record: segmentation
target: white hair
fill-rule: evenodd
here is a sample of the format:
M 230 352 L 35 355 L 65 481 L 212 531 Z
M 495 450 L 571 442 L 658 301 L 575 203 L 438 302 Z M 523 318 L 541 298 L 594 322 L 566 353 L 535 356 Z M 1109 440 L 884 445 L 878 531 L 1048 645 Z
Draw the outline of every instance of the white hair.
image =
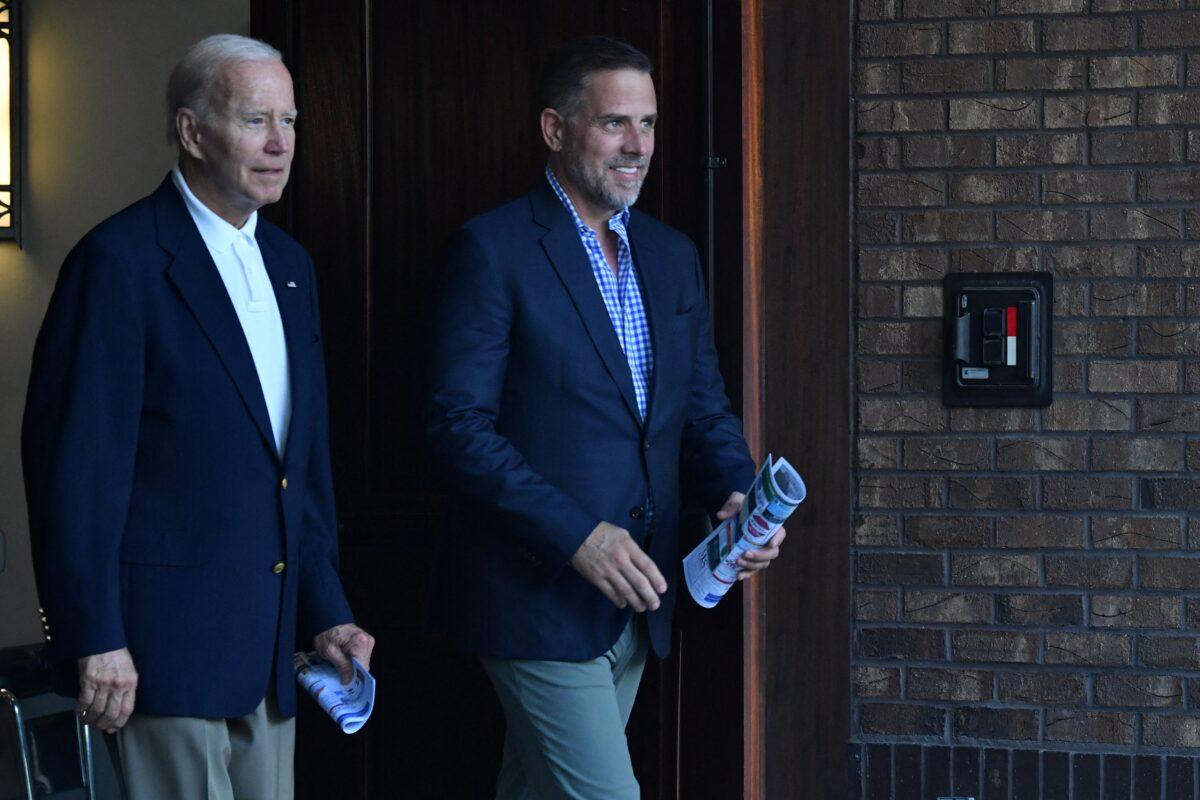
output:
M 191 109 L 203 123 L 209 121 L 213 113 L 213 89 L 222 69 L 227 65 L 250 61 L 283 61 L 280 52 L 264 42 L 237 34 L 216 34 L 205 38 L 193 45 L 173 69 L 169 78 L 166 92 L 168 142 L 178 146 L 179 140 L 176 125 L 177 112 L 181 108 Z

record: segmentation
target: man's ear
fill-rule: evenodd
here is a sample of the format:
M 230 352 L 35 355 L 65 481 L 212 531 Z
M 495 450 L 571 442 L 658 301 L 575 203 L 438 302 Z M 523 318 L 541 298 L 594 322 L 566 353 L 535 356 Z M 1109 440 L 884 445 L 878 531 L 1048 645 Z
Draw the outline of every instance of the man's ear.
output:
M 543 138 L 548 148 L 553 152 L 557 153 L 563 150 L 566 131 L 566 120 L 558 111 L 552 108 L 546 108 L 541 111 L 540 122 L 540 127 Z
M 200 143 L 202 133 L 199 119 L 195 112 L 187 108 L 179 108 L 176 112 L 175 122 L 177 135 L 183 149 L 193 158 L 199 160 L 203 159 Z

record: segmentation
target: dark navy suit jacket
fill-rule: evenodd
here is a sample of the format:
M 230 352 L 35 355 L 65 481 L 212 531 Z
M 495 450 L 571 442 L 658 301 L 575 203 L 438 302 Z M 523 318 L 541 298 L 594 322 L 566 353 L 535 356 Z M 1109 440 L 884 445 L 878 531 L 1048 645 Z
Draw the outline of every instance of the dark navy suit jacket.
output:
M 135 710 L 155 714 L 229 718 L 251 712 L 264 697 L 272 677 L 282 713 L 295 712 L 295 685 L 291 663 L 300 615 L 305 636 L 352 619 L 336 570 L 336 527 L 328 452 L 325 378 L 314 275 L 309 255 L 292 239 L 260 216 L 255 233 L 281 312 L 289 358 L 293 409 L 285 455 L 278 455 L 256 369 L 232 302 L 184 202 L 168 176 L 155 192 L 97 226 L 68 254 L 35 347 L 23 429 L 22 452 L 36 575 L 65 692 L 77 692 L 74 658 L 129 647 L 139 676 Z
M 601 520 L 625 527 L 654 560 L 670 586 L 659 610 L 646 615 L 654 651 L 663 656 L 669 650 L 671 617 L 680 580 L 679 515 L 681 478 L 713 510 L 732 492 L 746 489 L 755 473 L 736 417 L 731 413 L 717 365 L 699 259 L 693 243 L 683 235 L 634 209 L 628 228 L 652 335 L 655 365 L 645 422 L 639 418 L 630 372 L 573 221 L 545 183 L 531 193 L 468 222 L 451 239 L 436 318 L 427 427 L 433 452 L 454 490 L 434 587 L 434 618 L 474 653 L 512 658 L 582 660 L 597 657 L 614 644 L 632 612 L 616 608 L 569 564 L 572 555 Z M 653 497 L 653 522 L 647 528 L 647 497 Z

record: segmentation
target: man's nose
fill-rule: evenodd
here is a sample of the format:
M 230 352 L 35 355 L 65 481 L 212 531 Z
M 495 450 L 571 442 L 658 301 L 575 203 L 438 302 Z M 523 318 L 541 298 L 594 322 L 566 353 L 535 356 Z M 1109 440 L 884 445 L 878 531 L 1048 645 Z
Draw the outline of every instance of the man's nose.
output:
M 623 144 L 623 152 L 627 154 L 635 154 L 641 156 L 645 156 L 651 153 L 653 149 L 653 129 L 634 128 L 625 138 Z
M 268 153 L 275 154 L 283 154 L 289 151 L 292 145 L 292 135 L 291 130 L 287 128 L 282 124 L 278 122 L 273 122 L 270 126 L 265 148 Z

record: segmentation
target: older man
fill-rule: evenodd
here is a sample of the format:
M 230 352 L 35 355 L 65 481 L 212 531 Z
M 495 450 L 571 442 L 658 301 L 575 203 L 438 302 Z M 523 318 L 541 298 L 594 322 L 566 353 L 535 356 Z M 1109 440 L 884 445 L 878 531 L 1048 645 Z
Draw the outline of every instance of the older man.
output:
M 649 648 L 666 655 L 679 573 L 678 520 L 682 482 L 723 519 L 736 511 L 755 472 L 736 418 L 730 411 L 716 361 L 698 252 L 687 237 L 632 209 L 653 156 L 657 105 L 647 57 L 619 39 L 589 38 L 570 43 L 550 59 L 543 75 L 540 132 L 549 152 L 546 172 L 533 192 L 468 222 L 450 243 L 444 300 L 438 310 L 428 428 L 432 445 L 456 490 L 436 604 L 446 626 L 466 647 L 480 654 L 506 714 L 508 725 L 497 798 L 504 799 L 638 800 L 624 732 Z M 768 548 L 745 555 L 742 576 L 764 568 L 778 553 L 782 529 Z
M 219 34 L 195 44 L 175 68 L 168 84 L 169 129 L 179 162 L 154 193 L 98 225 L 69 253 L 38 338 L 27 400 L 22 449 L 37 577 L 51 632 L 52 655 L 72 674 L 63 678 L 85 720 L 113 734 L 129 798 L 290 798 L 296 695 L 292 667 L 298 624 L 348 680 L 350 655 L 367 664 L 374 640 L 354 623 L 337 574 L 337 543 L 327 439 L 326 394 L 314 271 L 306 251 L 256 212 L 281 198 L 294 152 L 296 112 L 290 76 L 273 47 L 245 37 Z

